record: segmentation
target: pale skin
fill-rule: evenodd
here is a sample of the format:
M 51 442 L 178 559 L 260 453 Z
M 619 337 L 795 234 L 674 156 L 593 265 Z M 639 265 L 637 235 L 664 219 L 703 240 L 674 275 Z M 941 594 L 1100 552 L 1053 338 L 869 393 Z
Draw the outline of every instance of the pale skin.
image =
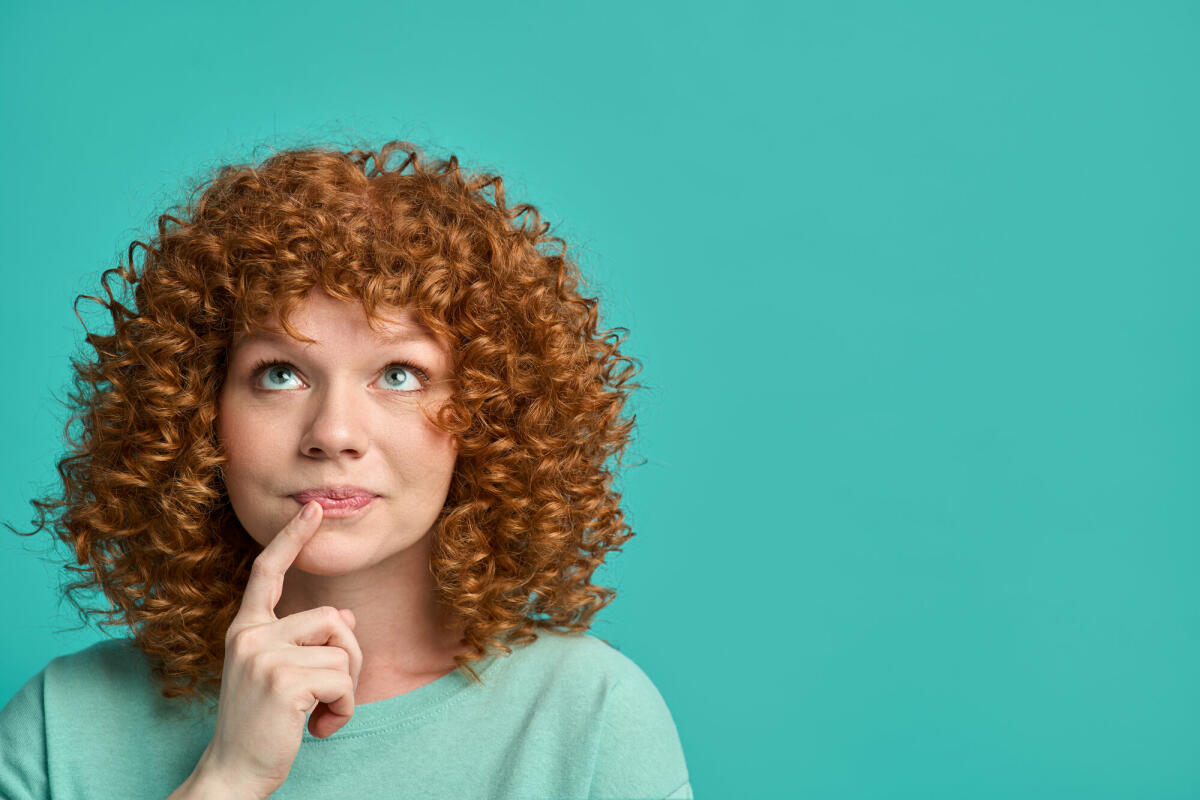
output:
M 257 800 L 270 797 L 286 780 L 299 749 L 305 716 L 309 714 L 308 726 L 313 735 L 325 738 L 346 723 L 354 713 L 353 693 L 363 662 L 353 631 L 355 622 L 351 612 L 326 606 L 280 618 L 273 612 L 282 592 L 285 574 L 322 523 L 322 509 L 317 501 L 307 503 L 256 557 L 238 612 L 225 635 L 226 652 L 214 735 L 189 778 L 170 796 L 170 800 L 209 798 Z
M 453 656 L 461 650 L 461 630 L 442 626 L 448 617 L 437 603 L 429 561 L 432 526 L 445 501 L 457 456 L 452 437 L 429 424 L 420 405 L 434 408 L 448 396 L 449 346 L 419 325 L 410 310 L 384 309 L 388 322 L 381 333 L 371 329 L 360 304 L 341 302 L 315 289 L 288 320 L 299 332 L 317 341 L 310 344 L 279 334 L 234 338 L 218 409 L 218 437 L 226 453 L 225 482 L 234 511 L 248 534 L 264 547 L 299 513 L 302 504 L 290 495 L 307 489 L 335 485 L 357 485 L 379 495 L 368 507 L 348 518 L 325 518 L 287 568 L 273 614 L 278 618 L 321 607 L 349 610 L 362 660 L 353 699 L 356 706 L 407 693 L 454 670 Z M 261 371 L 253 369 L 260 360 L 287 362 Z
M 237 613 L 228 630 L 215 732 L 190 777 L 170 797 L 175 798 L 267 798 L 284 783 L 300 747 L 305 719 L 313 736 L 328 737 L 350 721 L 356 706 L 406 693 L 453 671 L 462 636 L 437 601 L 429 562 L 432 528 L 447 495 L 457 455 L 452 438 L 428 422 L 421 408 L 436 409 L 448 396 L 450 347 L 421 327 L 406 309 L 383 309 L 388 322 L 380 332 L 371 328 L 360 304 L 339 301 L 314 290 L 289 320 L 308 343 L 277 334 L 234 337 L 218 406 L 217 435 L 226 454 L 225 483 L 233 509 L 245 532 L 261 545 Z M 359 486 L 375 497 L 370 504 L 352 513 L 293 495 L 317 488 Z

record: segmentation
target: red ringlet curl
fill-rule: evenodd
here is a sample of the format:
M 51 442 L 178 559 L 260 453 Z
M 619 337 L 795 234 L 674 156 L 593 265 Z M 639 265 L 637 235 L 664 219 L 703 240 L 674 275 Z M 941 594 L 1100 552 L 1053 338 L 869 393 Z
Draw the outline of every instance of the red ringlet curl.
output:
M 157 235 L 129 246 L 127 262 L 102 274 L 104 298 L 80 295 L 103 305 L 112 317 L 112 335 L 86 334 L 96 358 L 72 363 L 74 374 L 66 455 L 58 463 L 62 495 L 35 500 L 37 531 L 47 527 L 72 549 L 81 579 L 66 588 L 79 613 L 105 615 L 102 626 L 126 625 L 150 662 L 164 698 L 217 696 L 224 654 L 224 634 L 236 613 L 257 547 L 232 511 L 219 471 L 225 460 L 215 433 L 217 403 L 233 333 L 263 328 L 273 314 L 287 333 L 300 339 L 288 316 L 314 286 L 338 298 L 361 301 L 373 326 L 380 303 L 410 307 L 423 324 L 453 344 L 452 396 L 429 421 L 456 438 L 458 457 L 448 497 L 436 523 L 430 566 L 442 601 L 463 627 L 465 652 L 455 658 L 459 669 L 477 681 L 471 662 L 537 638 L 537 629 L 584 631 L 616 591 L 590 582 L 597 567 L 635 534 L 625 522 L 608 461 L 620 463 L 635 423 L 621 413 L 640 367 L 620 352 L 626 329 L 598 330 L 598 299 L 580 295 L 581 276 L 562 239 L 553 236 L 533 205 L 507 206 L 500 176 L 464 172 L 455 156 L 432 161 L 408 141 L 391 141 L 375 152 L 312 146 L 279 151 L 258 164 L 222 166 L 193 190 L 187 202 L 158 217 Z M 93 587 L 104 593 L 110 609 L 85 609 L 72 595 Z M 108 285 L 114 277 L 132 292 L 132 302 Z M 398 168 L 386 168 L 395 150 L 407 155 Z

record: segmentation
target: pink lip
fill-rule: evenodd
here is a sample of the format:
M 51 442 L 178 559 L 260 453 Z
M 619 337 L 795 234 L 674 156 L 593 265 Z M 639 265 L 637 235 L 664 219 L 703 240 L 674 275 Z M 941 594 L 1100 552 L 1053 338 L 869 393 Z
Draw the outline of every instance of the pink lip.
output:
M 291 495 L 301 506 L 315 499 L 322 506 L 325 518 L 336 518 L 350 516 L 372 503 L 378 496 L 372 492 L 358 487 L 327 487 L 316 489 L 311 489 Z

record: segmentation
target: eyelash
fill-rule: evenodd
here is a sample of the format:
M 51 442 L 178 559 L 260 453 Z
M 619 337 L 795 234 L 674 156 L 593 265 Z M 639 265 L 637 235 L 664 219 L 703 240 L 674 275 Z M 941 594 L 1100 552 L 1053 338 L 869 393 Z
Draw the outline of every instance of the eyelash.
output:
M 421 389 L 397 391 L 400 394 L 415 394 L 424 390 L 430 381 L 426 372 L 419 367 L 407 362 L 400 361 L 389 363 L 385 369 L 385 373 L 395 367 L 399 367 L 421 379 L 422 385 Z M 257 382 L 268 369 L 279 366 L 287 368 L 294 373 L 297 371 L 294 365 L 289 362 L 276 359 L 264 359 L 255 364 L 250 375 L 255 382 L 256 388 L 262 388 L 257 386 Z

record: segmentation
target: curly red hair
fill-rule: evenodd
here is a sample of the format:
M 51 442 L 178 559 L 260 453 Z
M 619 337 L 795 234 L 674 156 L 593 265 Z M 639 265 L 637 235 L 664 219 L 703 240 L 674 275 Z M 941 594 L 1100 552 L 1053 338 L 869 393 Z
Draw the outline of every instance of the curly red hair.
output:
M 256 165 L 225 165 L 194 188 L 188 201 L 157 217 L 157 236 L 130 244 L 127 261 L 100 277 L 106 299 L 83 294 L 111 313 L 113 334 L 87 333 L 96 359 L 75 361 L 67 455 L 58 462 L 62 495 L 35 500 L 37 531 L 50 526 L 55 536 L 72 547 L 83 579 L 66 588 L 79 613 L 106 615 L 101 625 L 127 625 L 151 663 L 163 697 L 195 697 L 219 689 L 226 631 L 238 609 L 257 546 L 234 515 L 220 477 L 223 455 L 215 434 L 216 410 L 232 334 L 263 327 L 273 314 L 287 333 L 300 337 L 287 318 L 313 287 L 361 303 L 373 323 L 380 303 L 403 305 L 453 346 L 452 395 L 429 421 L 456 438 L 458 458 L 446 501 L 436 524 L 430 565 L 441 600 L 466 631 L 456 666 L 478 681 L 471 663 L 509 645 L 534 641 L 539 629 L 585 631 L 616 590 L 591 583 L 597 566 L 635 534 L 626 523 L 607 461 L 624 453 L 636 419 L 621 414 L 639 367 L 620 352 L 627 329 L 598 330 L 598 299 L 579 294 L 582 278 L 561 237 L 551 237 L 534 206 L 507 206 L 500 176 L 463 172 L 456 157 L 432 161 L 408 141 L 392 141 L 375 152 L 311 147 L 280 151 Z M 72 594 L 94 587 L 104 591 L 110 609 L 84 609 Z M 114 274 L 134 293 L 132 310 L 108 286 Z M 391 171 L 386 161 L 398 149 L 408 156 Z M 133 259 L 138 247 L 144 251 L 140 272 Z

